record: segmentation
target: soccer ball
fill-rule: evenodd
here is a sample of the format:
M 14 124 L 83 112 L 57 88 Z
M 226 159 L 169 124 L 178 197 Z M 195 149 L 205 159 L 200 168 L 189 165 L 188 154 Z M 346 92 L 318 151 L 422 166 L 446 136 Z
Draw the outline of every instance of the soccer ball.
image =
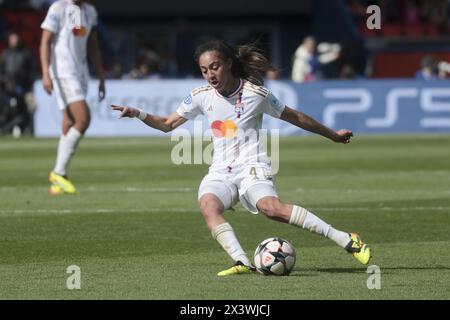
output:
M 271 237 L 261 242 L 255 250 L 254 259 L 254 264 L 258 272 L 259 272 L 265 275 L 289 275 L 295 265 L 296 259 L 296 255 L 295 248 L 287 241 L 281 238 L 275 237 Z

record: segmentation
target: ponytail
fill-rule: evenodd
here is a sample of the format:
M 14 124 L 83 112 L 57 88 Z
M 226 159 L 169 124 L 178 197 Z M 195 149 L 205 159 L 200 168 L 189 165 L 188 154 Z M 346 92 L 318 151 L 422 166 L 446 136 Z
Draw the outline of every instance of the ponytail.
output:
M 275 71 L 277 70 L 255 45 L 250 44 L 239 46 L 232 46 L 221 40 L 214 40 L 205 43 L 197 47 L 194 58 L 198 65 L 200 55 L 208 51 L 217 51 L 224 60 L 232 59 L 232 72 L 235 77 L 242 78 L 256 85 L 263 85 L 265 75 L 267 71 Z
M 257 85 L 263 85 L 265 75 L 267 71 L 275 71 L 277 70 L 263 54 L 258 48 L 252 45 L 244 45 L 236 47 L 237 54 L 236 57 L 238 62 L 237 67 L 238 76 L 247 80 Z

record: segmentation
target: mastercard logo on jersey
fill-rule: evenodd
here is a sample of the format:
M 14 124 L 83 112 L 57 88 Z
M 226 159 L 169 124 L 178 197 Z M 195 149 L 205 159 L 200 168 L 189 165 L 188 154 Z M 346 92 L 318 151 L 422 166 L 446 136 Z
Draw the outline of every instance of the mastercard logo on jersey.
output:
M 72 34 L 73 32 L 74 36 L 78 37 L 82 37 L 86 35 L 86 31 L 87 31 L 85 27 L 83 26 L 79 27 L 81 28 L 74 27 L 72 30 Z
M 225 120 L 223 121 L 217 120 L 213 122 L 212 121 L 211 127 L 213 134 L 216 138 L 231 138 L 235 136 L 237 130 L 237 126 L 234 121 L 230 120 Z

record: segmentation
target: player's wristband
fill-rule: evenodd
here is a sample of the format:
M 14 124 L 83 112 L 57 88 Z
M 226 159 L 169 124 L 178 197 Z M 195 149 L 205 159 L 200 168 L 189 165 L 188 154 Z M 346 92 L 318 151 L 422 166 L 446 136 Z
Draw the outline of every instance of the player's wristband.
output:
M 146 119 L 147 115 L 147 113 L 141 109 L 137 109 L 139 110 L 139 113 L 138 118 L 143 121 Z

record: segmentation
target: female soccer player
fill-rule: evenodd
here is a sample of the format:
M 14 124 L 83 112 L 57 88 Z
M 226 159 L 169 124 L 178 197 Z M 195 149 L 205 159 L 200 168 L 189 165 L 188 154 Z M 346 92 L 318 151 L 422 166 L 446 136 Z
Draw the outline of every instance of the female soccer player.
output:
M 103 99 L 105 95 L 104 73 L 102 67 L 102 62 L 96 33 L 97 13 L 93 6 L 81 0 L 58 0 L 50 6 L 46 17 L 41 26 L 43 30 L 40 48 L 40 54 L 42 69 L 44 90 L 50 95 L 54 90 L 59 108 L 63 112 L 62 129 L 62 134 L 59 141 L 56 164 L 49 176 L 49 181 L 51 182 L 50 193 L 54 195 L 76 193 L 76 189 L 65 173 L 79 142 L 90 125 L 90 112 L 86 100 L 89 75 L 87 61 L 87 52 L 89 46 L 89 57 L 100 80 L 99 89 L 99 100 Z
M 247 210 L 253 213 L 260 212 L 269 218 L 290 224 L 317 233 L 334 241 L 362 263 L 367 264 L 371 256 L 370 249 L 356 234 L 339 231 L 328 224 L 306 209 L 294 204 L 288 204 L 281 201 L 277 195 L 272 177 L 270 162 L 260 140 L 259 135 L 247 132 L 254 132 L 261 128 L 263 113 L 268 114 L 311 132 L 316 133 L 340 143 L 348 143 L 353 135 L 351 131 L 343 129 L 336 132 L 324 126 L 303 113 L 284 105 L 267 89 L 262 86 L 265 72 L 273 68 L 268 60 L 253 46 L 242 46 L 234 47 L 222 41 L 212 41 L 199 46 L 194 55 L 204 78 L 210 84 L 193 90 L 173 113 L 166 118 L 147 114 L 140 109 L 113 105 L 111 109 L 121 111 L 120 117 L 137 117 L 150 127 L 166 132 L 170 131 L 200 114 L 207 116 L 212 129 L 214 153 L 212 165 L 200 185 L 198 195 L 200 210 L 212 235 L 235 262 L 234 266 L 217 274 L 221 276 L 251 272 L 255 270 L 240 244 L 230 224 L 226 222 L 223 212 L 234 205 L 238 199 Z

